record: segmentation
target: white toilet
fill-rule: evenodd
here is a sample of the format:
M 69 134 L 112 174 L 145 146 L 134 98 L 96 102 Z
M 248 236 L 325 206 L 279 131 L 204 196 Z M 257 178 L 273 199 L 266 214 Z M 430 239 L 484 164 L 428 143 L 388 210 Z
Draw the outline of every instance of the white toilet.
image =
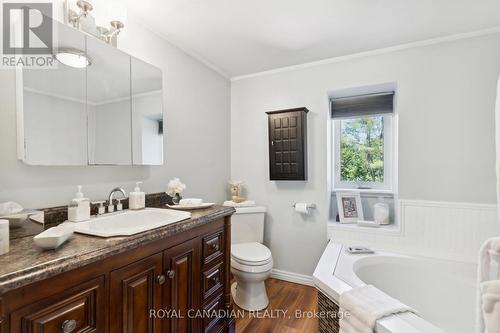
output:
M 267 247 L 263 245 L 265 207 L 242 207 L 236 209 L 236 213 L 232 216 L 231 233 L 231 271 L 236 281 L 231 288 L 232 296 L 235 303 L 241 308 L 248 311 L 257 311 L 266 308 L 269 302 L 264 282 L 270 275 L 273 265 L 273 261 L 271 252 Z

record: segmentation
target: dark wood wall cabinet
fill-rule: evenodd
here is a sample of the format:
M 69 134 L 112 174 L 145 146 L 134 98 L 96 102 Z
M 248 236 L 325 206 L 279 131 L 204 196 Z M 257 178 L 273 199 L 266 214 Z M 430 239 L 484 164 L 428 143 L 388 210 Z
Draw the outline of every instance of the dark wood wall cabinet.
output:
M 307 113 L 310 111 L 304 107 L 291 109 L 281 110 L 266 112 L 268 116 L 270 180 L 307 180 Z
M 228 216 L 123 253 L 109 257 L 76 270 L 63 273 L 9 292 L 0 296 L 1 324 L 0 333 L 69 333 L 73 332 L 148 333 L 234 333 L 234 320 L 231 316 L 230 289 L 230 217 Z

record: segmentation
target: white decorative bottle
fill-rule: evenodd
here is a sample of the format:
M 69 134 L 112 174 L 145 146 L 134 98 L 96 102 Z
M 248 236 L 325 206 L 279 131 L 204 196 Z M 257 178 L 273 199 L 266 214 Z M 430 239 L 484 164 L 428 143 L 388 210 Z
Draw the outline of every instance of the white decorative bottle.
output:
M 78 191 L 68 207 L 68 220 L 71 222 L 81 222 L 86 221 L 90 219 L 90 200 L 87 198 L 85 198 L 82 192 L 82 186 L 78 184 Z
M 134 191 L 129 193 L 129 209 L 133 210 L 137 210 L 145 208 L 145 192 L 142 192 L 140 188 L 140 184 L 142 184 L 142 182 L 136 182 L 136 186 L 134 189 Z
M 388 204 L 386 203 L 380 202 L 373 205 L 374 212 L 374 219 L 377 224 L 383 225 L 387 225 L 390 223 L 389 219 L 390 209 Z

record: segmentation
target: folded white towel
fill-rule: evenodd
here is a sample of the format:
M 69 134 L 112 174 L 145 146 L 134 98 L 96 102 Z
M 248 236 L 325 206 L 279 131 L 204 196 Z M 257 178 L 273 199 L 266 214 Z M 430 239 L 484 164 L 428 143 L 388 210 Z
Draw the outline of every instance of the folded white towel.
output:
M 23 211 L 23 207 L 17 203 L 15 202 L 7 202 L 3 203 L 0 203 L 0 216 L 7 216 L 19 213 L 19 212 Z
M 373 333 L 373 330 L 369 327 L 367 326 L 356 317 L 352 315 L 350 315 L 350 313 L 347 315 L 347 311 L 341 308 L 340 308 L 339 312 L 346 315 L 341 317 L 345 319 L 340 321 L 341 332 L 345 332 L 362 333 Z M 342 329 L 343 326 L 343 331 Z
M 179 205 L 184 206 L 191 206 L 200 205 L 203 203 L 203 199 L 195 198 L 186 198 L 180 200 Z
M 256 206 L 256 205 L 255 201 L 251 200 L 247 200 L 240 203 L 237 203 L 233 201 L 225 201 L 223 204 L 223 206 L 237 207 L 251 207 Z
M 340 333 L 358 333 L 358 331 L 350 324 L 348 320 L 341 320 L 340 323 L 339 327 L 340 329 Z M 373 331 L 369 332 L 372 333 Z
M 346 311 L 340 322 L 346 321 L 348 325 L 344 324 L 348 329 L 352 329 L 356 333 L 373 332 L 377 320 L 390 315 L 409 311 L 414 312 L 411 308 L 386 294 L 371 285 L 367 285 L 361 287 L 355 288 L 345 292 L 340 295 L 339 303 L 340 307 Z M 340 333 L 350 333 L 348 330 L 344 331 L 341 329 Z
M 481 247 L 479 253 L 479 260 L 477 276 L 478 280 L 477 285 L 477 294 L 476 301 L 477 305 L 476 322 L 476 333 L 485 333 L 485 326 L 483 309 L 482 302 L 482 292 L 481 287 L 485 281 L 488 281 L 492 279 L 497 279 L 492 274 L 491 268 L 492 266 L 492 257 L 496 260 L 500 257 L 494 254 L 500 251 L 500 237 L 496 237 L 487 240 Z
M 482 297 L 481 295 L 482 303 L 482 307 L 485 330 L 486 333 L 496 333 L 500 332 L 500 280 L 496 280 L 492 281 L 483 282 L 481 285 Z
M 495 294 L 500 296 L 500 280 L 490 280 L 492 281 L 487 281 L 480 284 L 480 288 L 483 295 L 486 294 Z

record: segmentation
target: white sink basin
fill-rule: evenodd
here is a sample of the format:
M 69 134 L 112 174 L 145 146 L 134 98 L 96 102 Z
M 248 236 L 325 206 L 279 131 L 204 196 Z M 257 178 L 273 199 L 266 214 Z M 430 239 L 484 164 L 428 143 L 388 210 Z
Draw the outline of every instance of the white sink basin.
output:
M 74 223 L 74 232 L 101 237 L 128 236 L 167 225 L 190 218 L 192 213 L 166 209 L 147 208 L 143 210 L 134 211 L 129 210 L 93 218 L 89 221 Z

